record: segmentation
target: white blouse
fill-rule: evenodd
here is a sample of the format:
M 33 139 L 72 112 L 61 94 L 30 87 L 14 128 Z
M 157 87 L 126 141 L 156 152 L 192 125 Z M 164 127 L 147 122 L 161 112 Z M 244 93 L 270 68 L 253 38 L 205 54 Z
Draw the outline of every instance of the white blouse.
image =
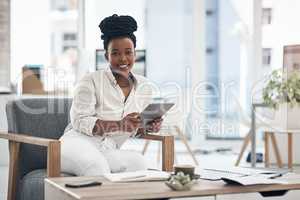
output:
M 134 86 L 126 100 L 122 90 L 117 83 L 109 67 L 108 68 L 91 73 L 85 76 L 78 84 L 74 92 L 74 95 L 70 113 L 71 122 L 64 132 L 66 132 L 72 129 L 90 136 L 93 136 L 92 132 L 97 119 L 104 120 L 115 121 L 123 119 L 128 114 L 134 112 L 142 112 L 145 107 L 152 101 L 152 88 L 150 82 L 145 77 L 133 74 Z M 132 133 L 117 131 L 119 132 L 113 132 L 107 133 L 105 137 L 108 137 L 113 140 L 118 149 Z M 100 136 L 95 136 L 102 138 L 104 141 L 104 137 Z

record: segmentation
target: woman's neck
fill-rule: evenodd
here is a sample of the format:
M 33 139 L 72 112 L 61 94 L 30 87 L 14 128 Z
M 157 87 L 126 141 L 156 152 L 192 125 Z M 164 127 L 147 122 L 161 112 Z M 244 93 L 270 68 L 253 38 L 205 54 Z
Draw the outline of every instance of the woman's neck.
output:
M 131 87 L 133 83 L 133 81 L 130 75 L 127 77 L 125 77 L 117 73 L 113 73 L 114 76 L 116 80 L 118 85 L 122 88 L 127 87 Z
M 117 82 L 120 87 L 129 87 L 130 85 L 130 81 L 127 79 L 123 77 L 118 77 L 120 78 L 116 78 Z

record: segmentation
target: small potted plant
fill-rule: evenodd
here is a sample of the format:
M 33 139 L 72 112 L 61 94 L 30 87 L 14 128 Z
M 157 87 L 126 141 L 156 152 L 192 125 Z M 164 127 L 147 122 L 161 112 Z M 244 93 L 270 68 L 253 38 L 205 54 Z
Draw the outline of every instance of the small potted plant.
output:
M 275 110 L 275 117 L 276 125 L 282 127 L 286 130 L 287 129 L 299 129 L 300 127 L 299 119 L 300 115 L 300 72 L 296 70 L 286 72 L 282 70 L 274 70 L 267 81 L 266 85 L 263 89 L 263 99 L 264 103 Z

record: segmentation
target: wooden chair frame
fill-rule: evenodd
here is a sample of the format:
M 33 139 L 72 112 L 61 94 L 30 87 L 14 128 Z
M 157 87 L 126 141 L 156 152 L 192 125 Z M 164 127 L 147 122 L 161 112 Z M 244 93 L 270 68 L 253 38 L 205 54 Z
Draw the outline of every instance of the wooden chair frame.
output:
M 182 141 L 186 148 L 189 154 L 193 160 L 195 165 L 198 166 L 199 166 L 199 164 L 194 153 L 193 152 L 184 133 L 176 124 L 174 127 L 175 130 L 173 131 L 177 133 L 171 135 L 178 136 L 179 136 L 180 140 Z M 146 152 L 150 143 L 150 140 L 147 140 L 145 143 L 145 144 L 143 148 L 142 153 L 144 156 Z M 158 148 L 157 161 L 159 164 L 160 160 L 160 148 Z M 176 162 L 176 158 L 175 155 L 177 154 L 174 154 L 174 159 Z
M 0 138 L 8 140 L 9 144 L 9 172 L 8 189 L 7 200 L 15 200 L 16 198 L 17 175 L 18 169 L 18 161 L 20 146 L 21 143 L 33 144 L 34 145 L 43 146 L 47 148 L 47 177 L 59 177 L 61 169 L 60 155 L 61 153 L 60 144 L 59 140 L 36 137 L 21 134 L 11 133 L 6 133 L 0 132 Z M 152 140 L 161 141 L 162 147 L 162 160 L 163 158 L 162 169 L 164 171 L 172 171 L 174 162 L 174 136 L 168 135 L 149 135 L 142 135 L 140 138 L 148 140 Z

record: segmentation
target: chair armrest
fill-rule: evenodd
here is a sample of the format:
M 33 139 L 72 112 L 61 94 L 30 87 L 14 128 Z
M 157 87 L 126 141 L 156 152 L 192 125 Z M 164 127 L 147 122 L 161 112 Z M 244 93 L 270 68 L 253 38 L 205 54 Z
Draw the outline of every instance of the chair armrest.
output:
M 36 137 L 25 135 L 13 133 L 6 133 L 0 132 L 0 138 L 9 140 L 9 172 L 8 189 L 7 200 L 15 200 L 16 198 L 17 182 L 18 162 L 20 146 L 20 143 L 24 143 L 36 145 L 43 146 L 47 147 L 47 177 L 60 177 L 60 166 L 61 168 L 60 159 L 60 141 L 51 139 Z
M 162 170 L 165 171 L 173 171 L 174 159 L 174 136 L 170 135 L 162 135 L 144 134 L 146 135 L 141 135 L 139 138 L 143 139 L 161 141 L 162 143 Z
M 31 144 L 42 146 L 44 146 L 48 147 L 51 142 L 60 142 L 57 140 L 51 139 L 38 137 L 25 135 L 23 134 L 10 133 L 6 133 L 0 132 L 0 138 L 7 139 L 7 140 L 17 142 Z
M 60 176 L 60 166 L 61 168 L 60 159 L 60 142 L 59 140 L 43 138 L 39 137 L 30 136 L 21 134 L 11 133 L 6 133 L 0 132 L 0 138 L 9 140 L 10 156 L 13 152 L 18 158 L 19 149 L 19 145 L 20 143 L 24 143 L 47 147 L 47 176 L 50 177 L 56 177 Z M 11 158 L 9 162 L 12 162 Z
M 170 137 L 174 137 L 171 135 L 161 135 L 147 134 L 143 134 L 145 135 L 141 135 L 141 136 L 137 138 L 150 140 L 163 141 L 165 138 Z

